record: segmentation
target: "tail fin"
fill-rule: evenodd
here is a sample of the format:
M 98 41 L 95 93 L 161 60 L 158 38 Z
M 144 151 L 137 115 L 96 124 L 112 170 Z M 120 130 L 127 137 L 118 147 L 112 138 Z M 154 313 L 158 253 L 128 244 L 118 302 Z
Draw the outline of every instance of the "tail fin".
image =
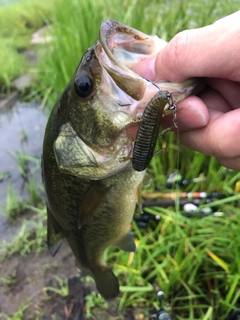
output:
M 110 267 L 102 267 L 101 269 L 93 272 L 93 274 L 96 284 L 97 288 L 99 292 L 103 297 L 104 299 L 109 300 L 115 299 L 118 295 L 120 291 L 119 290 L 119 283 L 117 278 L 112 271 Z

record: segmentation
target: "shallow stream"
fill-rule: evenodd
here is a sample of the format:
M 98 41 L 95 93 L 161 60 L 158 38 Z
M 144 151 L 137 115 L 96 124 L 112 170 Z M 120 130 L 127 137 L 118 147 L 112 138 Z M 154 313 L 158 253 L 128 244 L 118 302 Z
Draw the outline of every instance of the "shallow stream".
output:
M 18 231 L 22 222 L 10 224 L 8 221 L 5 213 L 6 209 L 6 199 L 12 189 L 13 194 L 20 201 L 24 201 L 24 199 L 29 199 L 30 195 L 28 188 L 28 183 L 31 179 L 32 184 L 39 190 L 43 189 L 41 179 L 40 161 L 43 137 L 47 118 L 43 111 L 41 110 L 39 104 L 18 102 L 10 109 L 6 110 L 0 110 L 0 242 L 4 241 L 9 242 Z

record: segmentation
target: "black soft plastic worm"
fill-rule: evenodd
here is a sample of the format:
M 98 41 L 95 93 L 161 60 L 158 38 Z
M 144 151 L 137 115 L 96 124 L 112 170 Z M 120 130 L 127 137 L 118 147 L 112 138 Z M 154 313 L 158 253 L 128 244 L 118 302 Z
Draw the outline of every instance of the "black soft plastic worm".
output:
M 154 155 L 154 151 L 159 133 L 159 130 L 165 106 L 168 104 L 170 109 L 174 106 L 173 101 L 171 94 L 167 91 L 159 90 L 152 99 L 151 99 L 143 113 L 141 121 L 138 130 L 136 138 L 134 145 L 132 159 L 132 165 L 133 169 L 137 171 L 141 171 L 145 170 Z

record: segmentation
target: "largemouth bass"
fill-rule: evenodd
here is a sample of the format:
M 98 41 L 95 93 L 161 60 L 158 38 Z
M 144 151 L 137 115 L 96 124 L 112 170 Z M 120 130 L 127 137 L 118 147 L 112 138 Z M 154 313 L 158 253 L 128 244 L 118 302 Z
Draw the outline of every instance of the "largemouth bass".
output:
M 100 38 L 83 56 L 72 79 L 69 83 L 52 111 L 47 124 L 43 146 L 42 165 L 43 179 L 47 196 L 48 234 L 47 239 L 50 252 L 54 257 L 65 237 L 75 256 L 78 267 L 86 271 L 94 278 L 98 290 L 105 299 L 114 299 L 119 293 L 119 283 L 111 269 L 105 262 L 103 258 L 104 251 L 108 246 L 113 245 L 127 252 L 135 251 L 135 244 L 130 229 L 130 225 L 145 171 L 137 172 L 132 167 L 131 160 L 121 161 L 131 158 L 134 144 L 133 139 L 136 135 L 140 119 L 149 101 L 159 90 L 155 84 L 134 72 L 136 65 L 148 59 L 150 65 L 156 55 L 166 43 L 156 36 L 149 36 L 137 30 L 111 20 L 102 21 L 100 29 Z M 158 84 L 161 88 L 170 92 L 174 103 L 179 101 L 191 93 L 198 81 L 190 80 L 180 84 L 175 84 L 164 82 Z

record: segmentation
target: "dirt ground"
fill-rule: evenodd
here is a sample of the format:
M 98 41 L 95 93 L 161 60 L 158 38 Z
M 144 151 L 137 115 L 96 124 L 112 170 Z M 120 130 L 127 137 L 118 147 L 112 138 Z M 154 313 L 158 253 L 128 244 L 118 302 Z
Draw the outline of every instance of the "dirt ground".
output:
M 8 279 L 8 284 L 6 281 L 0 280 L 0 319 L 8 319 L 13 319 L 12 314 L 17 312 L 22 306 L 24 310 L 22 317 L 14 318 L 28 320 L 32 319 L 51 320 L 86 320 L 85 300 L 85 296 L 95 289 L 92 282 L 90 286 L 85 283 L 78 277 L 72 253 L 65 243 L 54 259 L 47 250 L 38 255 L 31 255 L 24 257 L 18 255 L 14 255 L 0 264 L 0 279 Z M 130 320 L 139 319 L 134 316 L 132 310 L 120 315 L 117 314 L 117 302 L 110 302 L 107 312 L 104 308 L 98 307 L 94 307 L 92 315 L 89 319 L 99 319 L 103 320 L 124 319 Z M 65 297 L 57 293 L 47 289 L 48 287 L 60 289 L 60 285 L 54 276 L 57 276 L 62 279 L 68 279 L 69 294 Z M 6 318 L 3 314 L 10 315 Z

